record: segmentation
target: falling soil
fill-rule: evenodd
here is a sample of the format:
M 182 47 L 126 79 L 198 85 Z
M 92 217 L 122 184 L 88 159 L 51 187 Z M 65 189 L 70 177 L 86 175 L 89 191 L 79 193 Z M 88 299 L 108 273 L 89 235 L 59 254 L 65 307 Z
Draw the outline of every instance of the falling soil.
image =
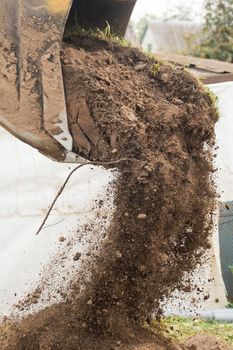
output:
M 109 41 L 83 36 L 69 39 L 62 52 L 63 70 L 70 130 L 74 139 L 74 151 L 90 160 L 104 162 L 124 160 L 116 165 L 119 173 L 114 183 L 115 199 L 115 209 L 105 242 L 91 269 L 92 276 L 81 295 L 73 288 L 65 302 L 46 309 L 12 326 L 10 332 L 1 349 L 27 349 L 102 350 L 119 349 L 146 350 L 181 349 L 163 338 L 153 334 L 140 325 L 149 324 L 152 317 L 161 317 L 160 303 L 176 288 L 187 290 L 188 286 L 183 279 L 184 275 L 194 269 L 203 253 L 209 246 L 209 236 L 212 230 L 216 196 L 212 178 L 213 169 L 214 127 L 218 116 L 211 97 L 195 78 L 183 69 L 172 67 L 149 58 L 137 49 L 122 47 Z

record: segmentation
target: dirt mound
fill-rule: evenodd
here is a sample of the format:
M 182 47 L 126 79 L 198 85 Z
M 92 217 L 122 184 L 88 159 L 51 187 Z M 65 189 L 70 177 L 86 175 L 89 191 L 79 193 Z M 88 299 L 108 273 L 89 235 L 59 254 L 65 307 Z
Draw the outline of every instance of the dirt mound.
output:
M 185 345 L 187 349 L 188 350 L 232 350 L 232 347 L 229 346 L 221 342 L 216 338 L 207 334 L 202 334 L 194 336 L 186 340 Z
M 53 349 L 60 350 L 129 350 L 144 350 L 148 349 L 153 350 L 177 350 L 177 347 L 173 345 L 170 341 L 161 336 L 157 336 L 135 324 L 125 327 L 125 325 L 120 328 L 116 329 L 114 333 L 102 334 L 98 336 L 85 325 L 78 317 L 78 311 L 76 307 L 69 305 L 62 304 L 55 305 L 17 324 L 8 331 L 8 336 L 0 344 L 2 350 L 8 349 L 23 350 L 49 350 Z
M 81 296 L 74 288 L 65 303 L 51 307 L 15 325 L 5 349 L 80 349 L 178 349 L 171 344 L 140 327 L 145 322 L 150 322 L 151 316 L 161 316 L 160 301 L 178 287 L 188 289 L 181 282 L 185 272 L 191 271 L 200 260 L 200 256 L 209 246 L 208 237 L 212 229 L 215 204 L 215 192 L 211 178 L 212 171 L 212 149 L 214 145 L 214 126 L 217 119 L 217 114 L 211 97 L 197 81 L 185 71 L 153 60 L 136 49 L 126 48 L 105 40 L 98 40 L 85 36 L 69 40 L 77 49 L 65 46 L 62 54 L 64 78 L 70 127 L 74 140 L 74 150 L 89 159 L 106 162 L 127 159 L 117 164 L 119 174 L 115 184 L 115 212 L 103 247 L 90 270 L 92 277 Z M 148 344 L 140 348 L 139 344 Z

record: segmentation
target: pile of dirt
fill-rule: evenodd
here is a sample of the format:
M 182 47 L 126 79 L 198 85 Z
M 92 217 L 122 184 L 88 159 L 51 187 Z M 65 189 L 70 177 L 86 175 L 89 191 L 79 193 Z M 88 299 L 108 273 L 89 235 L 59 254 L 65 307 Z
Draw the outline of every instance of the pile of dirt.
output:
M 217 338 L 207 334 L 201 334 L 199 335 L 193 336 L 187 339 L 184 343 L 187 349 L 188 350 L 232 350 L 232 347 L 229 346 L 223 343 L 217 339 Z
M 131 349 L 179 349 L 168 341 L 145 330 L 141 325 L 150 322 L 152 317 L 159 317 L 162 312 L 160 302 L 176 288 L 188 290 L 188 281 L 182 283 L 184 274 L 193 270 L 203 253 L 209 246 L 209 236 L 212 230 L 216 195 L 211 175 L 214 171 L 212 163 L 214 143 L 214 127 L 218 116 L 210 94 L 186 71 L 151 59 L 137 49 L 122 47 L 112 42 L 84 35 L 68 40 L 73 47 L 65 44 L 62 56 L 63 70 L 70 129 L 74 139 L 74 150 L 90 160 L 103 162 L 116 161 L 119 174 L 114 184 L 115 196 L 115 210 L 108 234 L 100 253 L 90 268 L 91 278 L 80 297 L 78 284 L 76 293 L 75 285 L 64 303 L 51 307 L 16 324 L 11 328 L 10 335 L 0 349 L 68 349 L 90 350 Z

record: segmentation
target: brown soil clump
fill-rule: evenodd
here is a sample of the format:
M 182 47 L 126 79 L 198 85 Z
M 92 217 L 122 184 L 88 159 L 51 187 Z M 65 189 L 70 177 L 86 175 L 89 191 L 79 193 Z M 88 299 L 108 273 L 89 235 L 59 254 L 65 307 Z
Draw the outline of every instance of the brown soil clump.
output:
M 208 238 L 213 226 L 212 218 L 215 207 L 215 192 L 211 177 L 212 171 L 212 149 L 214 145 L 214 130 L 217 114 L 210 96 L 190 74 L 183 70 L 155 62 L 136 49 L 125 48 L 104 40 L 98 40 L 85 36 L 69 40 L 77 49 L 66 45 L 62 54 L 64 78 L 70 127 L 74 140 L 74 150 L 90 160 L 108 162 L 129 159 L 117 164 L 119 174 L 115 182 L 115 210 L 107 238 L 99 255 L 91 269 L 92 277 L 81 297 L 74 289 L 64 304 L 53 306 L 17 324 L 11 332 L 11 339 L 3 349 L 44 349 L 84 350 L 137 349 L 179 349 L 169 342 L 146 331 L 140 325 L 161 314 L 160 302 L 176 288 L 184 288 L 182 278 L 186 272 L 192 271 L 209 245 Z

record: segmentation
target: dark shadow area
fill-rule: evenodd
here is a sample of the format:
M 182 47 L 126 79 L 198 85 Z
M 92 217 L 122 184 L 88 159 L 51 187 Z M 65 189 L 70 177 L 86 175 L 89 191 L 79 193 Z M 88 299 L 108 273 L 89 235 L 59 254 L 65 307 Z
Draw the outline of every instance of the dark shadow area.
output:
M 85 29 L 95 29 L 97 28 L 102 29 L 106 27 L 107 21 L 111 28 L 112 33 L 120 35 L 124 35 L 133 10 L 136 0 L 74 0 L 71 9 L 67 22 L 66 27 L 66 31 L 70 28 L 76 25 L 83 27 Z

